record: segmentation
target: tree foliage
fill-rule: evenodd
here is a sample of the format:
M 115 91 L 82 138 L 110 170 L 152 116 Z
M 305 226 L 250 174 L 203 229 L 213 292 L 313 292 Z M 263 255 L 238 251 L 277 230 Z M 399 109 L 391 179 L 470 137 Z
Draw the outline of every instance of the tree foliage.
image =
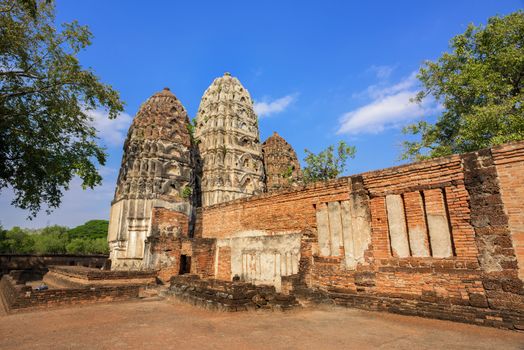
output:
M 23 229 L 19 227 L 14 227 L 10 230 L 5 230 L 0 227 L 0 253 L 21 254 L 61 254 L 65 253 L 76 254 L 94 254 L 96 253 L 107 254 L 109 250 L 107 239 L 108 220 L 91 220 L 82 225 L 72 229 L 62 226 L 49 226 L 42 229 L 34 230 Z
M 68 253 L 75 254 L 91 254 L 100 253 L 105 254 L 109 253 L 109 248 L 106 239 L 100 238 L 92 240 L 76 238 L 72 240 L 67 244 L 66 249 Z
M 74 176 L 80 177 L 84 188 L 91 188 L 101 183 L 101 177 L 96 168 L 96 162 L 103 165 L 106 159 L 104 149 L 97 144 L 96 131 L 88 111 L 98 108 L 106 108 L 111 119 L 124 109 L 118 93 L 109 86 L 101 83 L 92 70 L 83 68 L 77 57 L 78 53 L 90 45 L 91 35 L 87 27 L 74 22 L 63 24 L 61 29 L 55 28 L 54 5 L 52 1 L 32 0 L 19 1 L 13 0 L 0 0 L 0 190 L 9 186 L 14 189 L 15 197 L 12 204 L 29 211 L 34 217 L 44 203 L 50 210 L 59 206 L 62 194 Z
M 33 252 L 34 241 L 31 235 L 27 231 L 22 229 L 19 227 L 14 227 L 10 230 L 6 231 L 4 235 L 4 239 L 2 243 L 2 248 L 4 249 L 3 253 L 19 253 L 24 254 Z
M 306 166 L 303 171 L 303 178 L 305 183 L 317 181 L 333 179 L 337 177 L 346 170 L 346 163 L 349 158 L 354 158 L 356 151 L 355 147 L 347 145 L 344 141 L 340 141 L 337 146 L 335 154 L 335 146 L 331 145 L 326 149 L 316 154 L 312 153 L 307 149 L 305 149 L 306 156 L 304 159 Z
M 68 232 L 69 239 L 74 239 L 78 238 L 87 239 L 107 238 L 109 223 L 107 220 L 90 220 L 83 224 L 74 228 L 70 229 Z
M 491 17 L 486 26 L 469 25 L 466 31 L 451 40 L 452 52 L 443 54 L 436 62 L 427 61 L 420 70 L 418 77 L 424 87 L 415 98 L 420 104 L 424 99 L 432 97 L 443 106 L 443 111 L 435 124 L 422 121 L 404 128 L 406 133 L 420 136 L 420 141 L 405 141 L 403 159 L 419 159 L 472 151 L 511 141 L 524 139 L 524 53 L 524 12 L 519 11 L 504 17 Z

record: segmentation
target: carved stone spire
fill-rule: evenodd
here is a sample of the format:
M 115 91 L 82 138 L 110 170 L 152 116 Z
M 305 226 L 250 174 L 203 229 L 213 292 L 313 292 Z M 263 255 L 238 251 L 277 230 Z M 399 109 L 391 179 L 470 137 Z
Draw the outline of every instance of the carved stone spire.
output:
M 145 199 L 161 198 L 167 200 L 181 200 L 180 196 L 184 186 L 189 185 L 192 175 L 192 165 L 190 153 L 191 144 L 188 128 L 189 121 L 186 110 L 168 87 L 163 90 L 155 94 L 142 104 L 131 125 L 124 146 L 124 152 L 116 189 L 114 201 L 124 198 Z
M 155 94 L 142 104 L 131 125 L 124 146 L 124 153 L 110 216 L 109 239 L 113 268 L 136 269 L 149 269 L 144 258 L 146 254 L 146 239 L 152 235 L 151 224 L 153 208 L 167 208 L 182 212 L 189 216 L 191 209 L 191 194 L 193 190 L 193 163 L 191 153 L 191 143 L 188 127 L 189 121 L 185 108 L 170 90 L 167 88 Z
M 275 132 L 274 134 L 265 141 L 262 145 L 266 178 L 266 183 L 268 191 L 269 191 L 296 186 L 301 177 L 300 165 L 295 152 L 291 145 L 285 141 L 286 140 Z
M 202 205 L 207 206 L 263 192 L 265 189 L 262 153 L 259 137 L 258 120 L 253 108 L 253 102 L 248 92 L 237 79 L 226 72 L 223 77 L 215 79 L 203 95 L 196 118 L 196 125 L 195 136 L 199 143 L 199 150 L 201 161 L 201 181 Z

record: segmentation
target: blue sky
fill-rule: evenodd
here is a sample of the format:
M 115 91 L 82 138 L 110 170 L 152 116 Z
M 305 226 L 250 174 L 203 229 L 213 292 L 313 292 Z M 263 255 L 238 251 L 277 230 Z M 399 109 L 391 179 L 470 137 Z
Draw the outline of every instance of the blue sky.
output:
M 49 216 L 43 212 L 35 219 L 26 222 L 27 213 L 10 206 L 11 192 L 5 191 L 0 194 L 0 221 L 3 226 L 40 227 L 51 224 L 74 226 L 91 219 L 107 219 L 122 154 L 122 145 L 129 125 L 140 104 L 155 92 L 167 86 L 173 91 L 185 106 L 191 118 L 195 116 L 201 96 L 212 80 L 227 71 L 238 78 L 251 93 L 259 113 L 262 141 L 277 130 L 295 149 L 300 159 L 304 157 L 304 148 L 317 152 L 341 139 L 357 147 L 357 157 L 349 163 L 348 175 L 398 165 L 402 139 L 401 126 L 422 117 L 433 118 L 438 112 L 439 106 L 429 101 L 420 107 L 406 102 L 417 90 L 416 71 L 424 60 L 434 60 L 447 50 L 449 40 L 455 35 L 462 33 L 469 23 L 482 24 L 491 16 L 507 14 L 523 7 L 524 2 L 516 0 L 436 1 L 125 1 L 92 0 L 88 1 L 57 0 L 57 22 L 78 21 L 89 26 L 94 35 L 93 44 L 79 57 L 85 66 L 92 67 L 102 80 L 118 90 L 126 104 L 124 114 L 114 121 L 108 121 L 101 110 L 94 114 L 101 141 L 107 148 L 109 160 L 101 172 L 104 177 L 103 185 L 93 190 L 83 191 L 76 179 L 64 197 L 62 206 Z

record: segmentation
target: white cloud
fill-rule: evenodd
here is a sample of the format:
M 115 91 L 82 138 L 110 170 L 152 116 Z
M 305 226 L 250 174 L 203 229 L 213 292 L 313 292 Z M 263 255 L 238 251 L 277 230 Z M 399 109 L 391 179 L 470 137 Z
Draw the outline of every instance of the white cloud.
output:
M 268 116 L 272 114 L 281 112 L 285 110 L 290 104 L 296 100 L 296 94 L 291 94 L 275 100 L 268 102 L 269 101 L 259 102 L 255 102 L 254 109 L 258 116 L 261 117 Z
M 105 144 L 109 146 L 122 146 L 126 136 L 129 127 L 132 121 L 132 117 L 126 113 L 121 113 L 114 119 L 109 119 L 106 111 L 97 109 L 95 110 L 90 110 L 86 112 L 93 120 L 93 126 L 98 130 L 98 135 Z
M 378 133 L 388 128 L 396 127 L 413 120 L 434 112 L 440 108 L 435 102 L 429 99 L 420 104 L 410 101 L 417 94 L 417 85 L 416 72 L 414 72 L 407 77 L 394 85 L 388 85 L 381 83 L 368 87 L 365 91 L 357 96 L 365 95 L 372 100 L 368 104 L 346 113 L 339 119 L 339 127 L 337 134 Z
M 370 72 L 374 73 L 378 79 L 383 80 L 389 78 L 391 74 L 395 69 L 396 67 L 389 66 L 385 65 L 373 65 L 367 70 Z

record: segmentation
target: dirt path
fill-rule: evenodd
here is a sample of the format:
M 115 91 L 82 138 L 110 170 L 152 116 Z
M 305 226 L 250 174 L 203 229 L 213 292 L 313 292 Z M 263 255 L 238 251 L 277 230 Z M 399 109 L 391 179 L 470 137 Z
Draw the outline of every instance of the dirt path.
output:
M 94 305 L 4 316 L 0 316 L 0 349 L 239 349 L 447 349 L 524 349 L 524 333 L 513 332 L 450 322 L 341 308 L 297 311 L 289 313 L 272 312 L 225 313 L 212 312 L 178 303 L 162 301 L 132 302 Z

